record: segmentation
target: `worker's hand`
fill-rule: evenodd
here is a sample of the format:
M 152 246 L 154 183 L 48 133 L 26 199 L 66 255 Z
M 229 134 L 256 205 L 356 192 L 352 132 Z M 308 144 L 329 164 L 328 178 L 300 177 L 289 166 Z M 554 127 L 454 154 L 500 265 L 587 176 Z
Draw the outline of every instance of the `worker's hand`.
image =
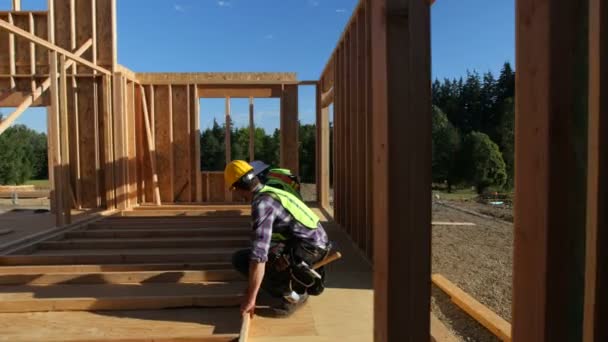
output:
M 255 308 L 256 302 L 255 298 L 251 299 L 247 298 L 241 305 L 241 315 L 248 314 L 251 316 L 253 316 Z

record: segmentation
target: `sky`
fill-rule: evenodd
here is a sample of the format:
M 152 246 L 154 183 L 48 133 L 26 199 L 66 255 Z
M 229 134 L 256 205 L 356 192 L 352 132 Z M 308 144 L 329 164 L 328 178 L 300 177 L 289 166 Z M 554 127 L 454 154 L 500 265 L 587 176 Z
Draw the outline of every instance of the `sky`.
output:
M 297 72 L 299 80 L 313 80 L 318 78 L 358 0 L 145 0 L 117 0 L 118 59 L 120 64 L 139 72 Z M 504 62 L 509 61 L 514 65 L 515 27 L 514 0 L 437 0 L 431 9 L 432 31 L 432 74 L 434 79 L 452 78 L 466 75 L 467 69 L 498 74 Z M 270 131 L 279 126 L 279 101 L 274 99 L 255 99 L 255 124 Z M 224 100 L 202 99 L 201 104 L 201 127 L 208 127 L 215 116 L 221 124 L 224 119 Z M 299 109 L 301 122 L 314 123 L 314 87 L 300 87 Z M 17 121 L 40 131 L 46 131 L 45 109 L 30 109 Z M 233 100 L 231 110 L 236 126 L 246 126 L 248 121 L 248 106 L 246 100 Z M 22 0 L 23 10 L 46 9 L 46 0 Z M 0 10 L 9 9 L 11 0 L 0 0 Z M 4 107 L 1 112 L 8 114 L 12 110 Z

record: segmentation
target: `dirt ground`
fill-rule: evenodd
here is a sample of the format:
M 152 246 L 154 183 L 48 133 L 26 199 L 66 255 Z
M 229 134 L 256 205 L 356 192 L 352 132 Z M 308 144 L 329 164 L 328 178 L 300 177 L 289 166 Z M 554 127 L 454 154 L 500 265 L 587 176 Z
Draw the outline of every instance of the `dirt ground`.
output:
M 479 217 L 434 203 L 433 208 L 433 221 L 473 222 L 477 226 L 434 226 L 432 238 L 433 254 L 432 271 L 443 275 L 470 295 L 508 321 L 511 320 L 512 259 L 513 247 L 513 228 L 511 223 L 500 220 Z M 452 303 L 449 298 L 439 288 L 433 287 L 432 294 L 432 310 L 458 338 L 464 341 L 499 341 L 498 339 Z M 472 202 L 451 201 L 447 204 L 479 212 L 491 210 L 495 208 Z

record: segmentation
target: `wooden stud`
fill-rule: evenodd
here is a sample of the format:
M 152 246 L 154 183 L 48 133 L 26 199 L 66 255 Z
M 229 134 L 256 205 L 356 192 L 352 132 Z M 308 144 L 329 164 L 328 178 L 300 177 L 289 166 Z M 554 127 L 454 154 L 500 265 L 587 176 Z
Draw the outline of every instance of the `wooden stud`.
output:
M 146 137 L 145 132 L 143 105 L 144 100 L 143 95 L 143 88 L 139 85 L 134 84 L 134 91 L 135 97 L 134 101 L 135 111 L 135 131 L 136 147 L 137 181 L 137 203 L 142 204 L 150 200 L 145 195 L 146 191 L 145 186 L 145 169 L 150 166 L 145 164 L 145 155 L 144 151 L 146 150 L 144 141 Z
M 121 73 L 116 73 L 113 78 L 112 87 L 113 85 L 113 121 L 114 125 L 113 130 L 114 144 L 113 144 L 115 160 L 114 161 L 115 168 L 114 175 L 115 173 L 116 205 L 117 209 L 123 210 L 127 208 L 127 198 L 128 194 L 127 187 L 127 169 L 125 147 L 126 143 L 125 132 L 125 120 L 126 116 L 125 109 L 125 80 Z
M 357 71 L 357 90 L 356 94 L 357 104 L 357 150 L 356 154 L 357 158 L 357 196 L 358 202 L 357 206 L 358 222 L 358 235 L 359 245 L 362 251 L 371 259 L 371 255 L 367 254 L 368 246 L 371 242 L 367 233 L 368 228 L 366 198 L 368 193 L 366 191 L 366 179 L 365 172 L 367 167 L 365 138 L 366 134 L 366 110 L 365 106 L 366 102 L 365 96 L 366 78 L 365 58 L 366 48 L 366 44 L 365 27 L 366 23 L 365 19 L 367 8 L 364 4 L 359 10 L 357 22 L 357 52 L 356 50 L 357 61 L 356 65 Z
M 14 89 L 16 86 L 15 80 L 12 75 L 16 74 L 15 51 L 15 36 L 13 33 L 9 33 L 9 67 L 11 76 L 10 81 L 10 89 Z M 8 24 L 14 27 L 14 21 L 12 13 L 8 13 Z
M 172 146 L 173 142 L 173 138 L 172 99 L 171 86 L 155 86 L 154 92 L 155 132 L 155 141 L 157 161 L 157 168 L 161 198 L 162 202 L 170 203 L 173 202 L 174 190 L 173 173 L 173 150 Z
M 9 32 L 17 35 L 28 40 L 44 47 L 48 49 L 59 53 L 81 64 L 83 64 L 92 69 L 100 72 L 104 74 L 110 75 L 111 72 L 88 61 L 56 45 L 34 35 L 32 35 L 28 32 L 17 27 L 16 27 L 10 23 L 0 19 L 0 28 Z
M 136 77 L 141 83 L 158 85 L 163 84 L 170 84 L 175 85 L 180 84 L 185 85 L 189 84 L 210 85 L 218 85 L 222 84 L 227 85 L 269 85 L 292 84 L 298 84 L 296 73 L 263 73 L 231 72 L 227 73 L 217 72 L 201 73 L 136 73 Z
M 541 6 L 536 3 L 518 0 L 516 4 L 516 19 L 518 23 L 516 35 L 516 57 L 517 63 L 515 125 L 515 196 L 513 306 L 513 341 L 535 341 L 582 340 L 582 335 L 585 238 L 587 146 L 587 89 L 588 40 L 580 35 L 587 32 L 587 1 L 550 1 Z
M 232 129 L 231 124 L 231 116 L 230 97 L 226 97 L 225 100 L 225 164 L 228 165 L 232 161 L 231 148 L 231 133 Z M 232 192 L 224 187 L 225 188 L 224 195 L 224 201 L 228 202 L 232 202 Z
M 317 136 L 316 147 L 316 177 L 317 199 L 321 208 L 326 209 L 330 207 L 329 199 L 330 187 L 329 177 L 330 167 L 330 146 L 329 142 L 330 138 L 329 123 L 329 106 L 323 106 L 321 99 L 321 85 L 317 83 L 316 90 L 317 111 L 316 126 L 316 132 Z
M 254 111 L 254 98 L 250 96 L 249 101 L 249 160 L 251 161 L 255 160 L 255 134 Z
M 77 16 L 76 11 L 76 0 L 69 0 L 69 5 L 68 3 L 69 9 L 69 19 L 70 37 L 69 41 L 70 43 L 70 47 L 72 50 L 76 48 L 76 20 Z M 73 67 L 72 74 L 77 74 L 78 68 L 75 64 Z M 79 20 L 85 21 L 87 18 L 83 17 Z M 79 6 L 82 2 L 79 2 Z
M 137 143 L 136 132 L 137 132 L 135 115 L 136 117 L 135 106 L 135 82 L 127 82 L 127 117 L 128 127 L 127 131 L 128 137 L 128 143 L 127 147 L 128 151 L 129 183 L 129 202 L 131 207 L 137 204 L 137 177 L 139 166 L 137 162 L 137 154 L 136 156 Z
M 192 201 L 197 202 L 202 202 L 201 173 L 201 151 L 200 140 L 201 136 L 200 127 L 200 110 L 199 108 L 200 104 L 197 84 L 190 86 L 190 97 L 189 102 L 191 103 L 190 114 L 190 119 L 192 126 L 191 134 L 192 138 L 191 144 L 192 148 L 191 165 L 191 193 Z
M 281 99 L 280 135 L 280 161 L 281 167 L 291 170 L 293 174 L 299 174 L 299 129 L 298 106 L 298 85 L 283 85 L 283 95 Z
M 372 149 L 371 139 L 372 131 L 373 114 L 371 98 L 371 40 L 371 8 L 370 0 L 365 0 L 365 51 L 364 53 L 365 59 L 364 63 L 365 67 L 365 92 L 364 99 L 365 103 L 364 108 L 366 113 L 364 118 L 365 124 L 365 136 L 364 143 L 366 147 L 365 152 L 365 186 L 366 230 L 366 239 L 367 243 L 365 252 L 371 261 L 373 254 L 373 228 L 372 214 L 373 210 L 372 203 L 372 195 L 373 191 L 371 173 L 372 173 L 373 161 L 371 153 Z
M 430 288 L 429 283 L 431 267 L 431 141 L 430 5 L 425 0 L 385 0 L 370 2 L 372 39 L 371 44 L 371 92 L 373 113 L 372 130 L 373 189 L 372 198 L 374 238 L 374 341 L 428 341 L 430 337 Z
M 12 7 L 13 11 L 21 11 L 21 0 L 12 0 Z
M 49 149 L 52 149 L 52 154 L 53 160 L 49 162 L 53 165 L 54 187 L 54 203 L 56 214 L 56 226 L 61 227 L 66 223 L 65 213 L 64 188 L 64 180 L 62 168 L 61 149 L 61 139 L 59 97 L 59 87 L 57 75 L 57 52 L 51 52 L 49 65 L 50 65 L 51 82 L 50 86 L 51 92 L 51 107 L 50 112 L 51 120 L 51 124 L 48 129 L 49 131 L 50 142 Z M 48 22 L 52 23 L 52 19 Z
M 96 64 L 103 66 L 112 71 L 117 71 L 116 55 L 117 51 L 116 46 L 117 42 L 116 35 L 116 0 L 95 0 L 95 26 L 94 30 L 95 36 L 93 38 L 96 47 L 93 55 L 95 59 L 92 61 Z
M 74 196 L 70 184 L 70 178 L 69 165 L 70 167 L 68 132 L 69 128 L 68 117 L 67 92 L 66 60 L 65 56 L 61 56 L 60 61 L 59 99 L 60 119 L 60 141 L 61 165 L 61 177 L 63 177 L 63 197 L 65 212 L 65 224 L 71 224 L 71 210 Z
M 172 102 L 173 138 L 174 187 L 173 202 L 191 202 L 191 193 L 190 189 L 191 173 L 191 138 L 189 104 L 190 100 L 189 93 L 189 86 L 176 85 L 172 87 Z
M 590 342 L 608 341 L 608 327 L 605 323 L 605 319 L 608 315 L 608 269 L 607 265 L 608 255 L 608 183 L 605 178 L 608 173 L 608 133 L 608 60 L 608 43 L 607 39 L 608 29 L 608 7 L 605 2 L 597 0 L 590 0 L 589 15 L 589 85 L 588 162 L 587 191 L 587 211 L 586 274 L 583 341 Z
M 32 76 L 35 75 L 36 73 L 36 47 L 34 43 L 30 41 L 29 45 L 30 55 L 30 61 L 29 59 L 30 67 L 30 72 Z M 34 17 L 31 11 L 28 15 L 29 23 L 29 30 L 30 34 L 35 35 L 35 26 Z M 31 89 L 33 93 L 37 88 L 36 83 L 36 78 L 32 77 L 31 84 Z
M 112 111 L 112 84 L 110 77 L 105 74 L 102 78 L 103 92 L 102 91 L 103 100 L 102 105 L 103 110 L 104 138 L 104 168 L 105 186 L 106 208 L 111 209 L 116 208 L 116 185 L 114 176 L 115 170 L 114 130 L 114 125 Z
M 150 161 L 152 172 L 152 181 L 154 192 L 154 200 L 156 205 L 161 206 L 161 199 L 159 187 L 157 170 L 156 163 L 156 156 L 155 145 L 153 141 L 152 133 L 147 105 L 146 97 L 144 89 L 141 85 L 140 88 L 142 96 L 144 122 L 146 134 L 146 138 L 148 146 L 148 154 Z

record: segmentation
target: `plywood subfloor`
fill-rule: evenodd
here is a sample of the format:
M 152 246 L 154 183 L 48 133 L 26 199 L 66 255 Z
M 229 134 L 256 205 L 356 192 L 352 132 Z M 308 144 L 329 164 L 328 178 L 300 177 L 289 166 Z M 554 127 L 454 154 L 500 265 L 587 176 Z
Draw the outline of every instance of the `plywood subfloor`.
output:
M 212 335 L 229 335 L 236 336 L 240 328 L 240 320 L 238 308 L 216 308 L 212 309 L 190 308 L 188 309 L 149 310 L 112 312 L 59 312 L 8 314 L 0 314 L 0 341 L 28 341 L 32 342 L 53 341 L 120 340 L 131 338 L 146 338 L 153 340 L 205 337 Z

